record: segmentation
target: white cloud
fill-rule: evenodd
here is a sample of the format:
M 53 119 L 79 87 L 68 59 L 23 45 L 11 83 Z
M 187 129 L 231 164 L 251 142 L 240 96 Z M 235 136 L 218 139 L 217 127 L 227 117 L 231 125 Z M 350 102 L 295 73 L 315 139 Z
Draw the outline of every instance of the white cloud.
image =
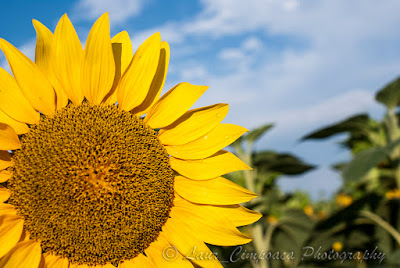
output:
M 278 124 L 279 131 L 281 132 L 308 130 L 332 123 L 341 120 L 357 113 L 370 111 L 379 106 L 374 100 L 374 96 L 372 93 L 365 90 L 352 90 L 338 96 L 335 96 L 329 99 L 324 100 L 318 103 L 300 108 L 281 110 L 274 118 Z
M 283 3 L 283 8 L 287 11 L 292 11 L 296 9 L 299 5 L 299 2 L 295 0 L 290 0 Z
M 381 1 L 378 6 L 374 0 L 360 0 L 348 1 L 344 0 L 332 1 L 327 0 L 295 1 L 268 0 L 264 1 L 254 0 L 243 1 L 239 0 L 203 0 L 204 10 L 193 20 L 182 26 L 186 33 L 197 34 L 210 34 L 216 36 L 235 35 L 254 30 L 264 30 L 275 33 L 300 34 L 308 37 L 317 38 L 344 36 L 351 34 L 355 36 L 377 34 L 384 30 L 397 28 L 398 17 L 395 12 L 400 8 L 400 2 L 393 0 Z
M 245 40 L 242 44 L 242 48 L 247 51 L 256 51 L 260 50 L 263 46 L 263 45 L 262 41 L 258 38 L 254 36 L 252 36 Z
M 136 16 L 140 14 L 144 7 L 147 1 L 141 0 L 81 0 L 75 5 L 74 15 L 82 19 L 87 19 L 91 20 L 97 18 L 105 12 L 109 12 L 110 19 L 111 25 L 115 25 L 123 23 L 129 19 Z
M 395 34 L 400 23 L 400 17 L 395 14 L 394 7 L 400 7 L 400 2 L 392 1 L 384 1 L 379 5 L 369 5 L 363 0 L 349 1 L 310 1 L 306 2 L 286 1 L 259 1 L 203 0 L 204 9 L 192 19 L 184 22 L 169 22 L 159 28 L 172 30 L 179 42 L 171 39 L 173 47 L 183 50 L 193 45 L 192 37 L 208 42 L 213 42 L 209 39 L 243 35 L 250 32 L 237 48 L 227 45 L 220 50 L 217 58 L 204 62 L 200 60 L 195 65 L 202 65 L 202 69 L 207 70 L 216 66 L 224 66 L 225 70 L 217 74 L 209 72 L 200 76 L 193 75 L 194 83 L 211 84 L 210 93 L 203 98 L 202 103 L 210 102 L 214 99 L 221 101 L 235 101 L 230 111 L 242 122 L 251 127 L 266 121 L 275 121 L 273 117 L 279 117 L 281 111 L 313 105 L 338 97 L 355 88 L 363 88 L 371 94 L 384 83 L 398 74 L 400 67 L 400 53 L 395 49 L 400 43 L 400 38 Z M 278 50 L 269 49 L 268 39 L 274 42 L 274 36 L 288 36 L 300 39 L 305 45 L 301 49 L 287 41 L 286 46 Z M 191 69 L 185 64 L 175 68 L 181 72 L 181 78 L 187 78 Z M 290 12 L 285 11 L 284 5 L 292 6 Z M 354 107 L 361 108 L 356 99 Z M 196 50 L 192 50 L 192 56 L 196 55 Z M 267 41 L 261 41 L 267 36 Z
M 246 39 L 241 43 L 240 47 L 236 48 L 224 48 L 220 51 L 218 55 L 220 59 L 225 60 L 239 60 L 243 61 L 248 62 L 252 57 L 251 53 L 257 52 L 263 47 L 263 43 L 257 38 L 253 36 Z
M 398 75 L 400 68 L 400 54 L 396 48 L 400 43 L 400 38 L 395 34 L 400 23 L 400 17 L 395 14 L 394 7 L 400 7 L 400 2 L 392 1 L 383 1 L 379 6 L 367 5 L 364 0 L 346 1 L 299 1 L 294 4 L 286 4 L 282 1 L 251 1 L 203 0 L 204 8 L 195 18 L 185 21 L 172 21 L 146 31 L 145 37 L 160 29 L 163 39 L 171 43 L 171 55 L 174 59 L 174 80 L 167 79 L 168 86 L 184 80 L 196 84 L 211 85 L 209 89 L 196 105 L 198 107 L 224 101 L 232 105 L 226 121 L 240 124 L 248 128 L 253 128 L 267 122 L 276 122 L 277 126 L 269 137 L 281 143 L 292 144 L 308 131 L 345 118 L 353 114 L 366 111 L 381 112 L 373 100 L 373 95 L 376 90 L 390 79 Z M 284 43 L 285 47 L 277 49 L 271 48 L 275 36 L 287 36 L 300 39 L 305 45 L 301 49 L 289 42 Z M 228 42 L 217 51 L 211 46 L 216 38 L 230 38 L 230 36 L 240 37 L 239 44 Z M 192 56 L 203 55 L 208 52 L 216 53 L 217 57 L 205 60 L 200 57 L 190 63 Z M 208 51 L 202 52 L 192 48 L 199 43 L 211 43 Z M 213 72 L 216 67 L 220 72 Z
M 204 9 L 195 20 L 183 26 L 185 32 L 193 34 L 205 33 L 217 36 L 224 34 L 237 34 L 241 32 L 256 28 L 258 26 L 264 24 L 265 18 L 268 14 L 268 10 L 271 1 L 261 1 L 255 0 L 241 1 L 221 0 L 217 1 L 209 0 L 203 0 Z
M 245 54 L 243 53 L 241 49 L 229 48 L 225 48 L 227 49 L 223 49 L 219 54 L 219 57 L 224 60 L 242 60 L 244 57 L 245 59 Z
M 182 70 L 180 74 L 182 79 L 182 81 L 191 81 L 195 79 L 200 79 L 207 76 L 208 74 L 207 70 L 202 66 L 194 66 L 194 67 Z

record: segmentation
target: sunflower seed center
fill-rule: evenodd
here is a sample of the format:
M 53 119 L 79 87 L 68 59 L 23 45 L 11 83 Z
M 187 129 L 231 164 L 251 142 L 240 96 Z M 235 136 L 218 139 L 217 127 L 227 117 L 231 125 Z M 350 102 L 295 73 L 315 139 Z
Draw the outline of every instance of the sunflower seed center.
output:
M 174 193 L 173 187 L 174 177 L 166 150 L 159 141 L 154 130 L 147 126 L 141 118 L 119 109 L 114 105 L 91 105 L 85 102 L 78 106 L 71 105 L 50 117 L 42 117 L 39 124 L 30 127 L 30 132 L 19 137 L 23 148 L 12 153 L 15 165 L 12 169 L 13 176 L 8 185 L 12 193 L 9 202 L 15 206 L 24 220 L 25 227 L 33 239 L 41 242 L 43 252 L 49 252 L 69 259 L 71 263 L 93 265 L 110 263 L 117 266 L 123 260 L 132 259 L 145 250 L 158 236 L 169 215 L 173 203 Z

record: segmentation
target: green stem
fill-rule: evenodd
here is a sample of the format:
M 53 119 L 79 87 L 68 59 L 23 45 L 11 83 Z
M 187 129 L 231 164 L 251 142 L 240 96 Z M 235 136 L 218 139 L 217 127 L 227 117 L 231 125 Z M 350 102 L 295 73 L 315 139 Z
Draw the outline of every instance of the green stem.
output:
M 361 216 L 362 216 L 369 219 L 385 230 L 390 234 L 391 234 L 398 244 L 399 246 L 400 244 L 400 233 L 392 226 L 386 221 L 379 216 L 369 211 L 362 211 L 360 212 Z
M 265 247 L 265 242 L 263 238 L 263 229 L 262 224 L 258 223 L 251 227 L 252 231 L 252 236 L 255 249 L 257 253 L 264 251 Z M 269 268 L 266 258 L 260 258 L 257 263 L 255 262 L 251 262 L 253 267 L 256 268 Z
M 251 158 L 251 150 L 252 148 L 248 146 L 246 152 L 244 152 L 240 144 L 235 144 L 234 146 L 236 153 L 241 160 L 251 167 L 252 163 Z M 255 191 L 254 172 L 250 170 L 244 170 L 243 173 L 245 181 L 245 187 L 249 190 L 253 192 Z
M 385 121 L 387 129 L 387 134 L 388 144 L 392 143 L 400 138 L 400 134 L 399 129 L 397 116 L 396 116 L 394 108 L 389 108 L 388 113 Z M 397 146 L 393 151 L 391 155 L 391 158 L 396 161 L 400 161 L 400 146 Z M 395 169 L 395 178 L 397 186 L 400 190 L 400 164 L 398 163 Z
M 249 227 L 252 234 L 253 242 L 256 252 L 260 252 L 264 250 L 265 246 L 265 242 L 263 238 L 264 237 L 263 232 L 263 227 L 261 223 L 256 223 Z M 243 150 L 239 143 L 235 147 L 236 152 L 238 155 L 247 165 L 252 166 L 252 143 L 248 141 L 246 151 Z M 243 171 L 246 187 L 249 190 L 258 194 L 260 194 L 256 192 L 255 181 L 256 180 L 254 171 L 248 170 Z M 266 259 L 262 258 L 257 262 L 250 262 L 254 268 L 268 268 L 268 264 Z M 249 202 L 251 203 L 254 202 L 254 199 Z
M 267 255 L 270 249 L 271 241 L 273 233 L 278 223 L 273 223 L 268 225 L 266 233 L 264 239 L 265 247 L 265 251 Z M 268 268 L 269 266 L 269 264 L 267 260 L 266 262 L 266 267 Z
M 255 181 L 254 171 L 250 170 L 245 170 L 244 172 L 244 176 L 247 188 L 249 190 L 255 193 L 260 194 L 256 192 Z M 252 142 L 248 142 L 247 145 L 246 152 L 244 152 L 242 158 L 245 163 L 249 166 L 252 167 L 252 152 L 253 146 Z

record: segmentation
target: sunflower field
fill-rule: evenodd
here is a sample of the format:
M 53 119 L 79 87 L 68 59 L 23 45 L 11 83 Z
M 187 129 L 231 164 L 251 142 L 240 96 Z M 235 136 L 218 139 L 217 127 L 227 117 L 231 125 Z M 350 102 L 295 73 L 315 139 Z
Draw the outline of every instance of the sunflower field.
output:
M 257 193 L 260 197 L 247 203 L 247 207 L 262 213 L 263 217 L 252 225 L 244 227 L 244 232 L 249 234 L 253 239 L 252 243 L 239 247 L 217 247 L 213 248 L 221 259 L 226 261 L 225 267 L 363 267 L 400 267 L 400 115 L 397 108 L 400 103 L 400 78 L 396 78 L 376 93 L 375 100 L 385 106 L 386 112 L 382 120 L 375 120 L 367 114 L 357 114 L 340 122 L 318 129 L 301 138 L 302 141 L 326 139 L 337 134 L 347 133 L 346 138 L 338 145 L 347 149 L 353 155 L 350 161 L 336 164 L 331 167 L 341 175 L 343 183 L 339 190 L 329 199 L 321 201 L 311 199 L 307 193 L 299 191 L 288 193 L 283 192 L 276 183 L 282 175 L 294 175 L 304 173 L 316 167 L 309 163 L 304 163 L 299 156 L 270 151 L 253 151 L 253 144 L 272 127 L 272 123 L 251 131 L 233 144 L 232 149 L 243 161 L 253 167 L 254 171 L 242 171 L 230 174 L 230 179 Z

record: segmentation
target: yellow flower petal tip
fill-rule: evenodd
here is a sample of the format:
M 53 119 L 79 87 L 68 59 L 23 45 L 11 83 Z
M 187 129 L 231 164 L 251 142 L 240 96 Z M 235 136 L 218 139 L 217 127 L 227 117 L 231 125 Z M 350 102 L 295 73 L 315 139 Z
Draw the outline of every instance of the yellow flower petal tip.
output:
M 119 105 L 122 110 L 129 111 L 139 106 L 145 99 L 157 70 L 160 53 L 159 53 L 161 45 L 161 37 L 158 32 L 147 39 L 137 50 L 132 60 L 120 81 L 117 90 L 117 96 Z
M 75 105 L 79 105 L 84 98 L 84 93 L 81 87 L 81 70 L 83 58 L 83 51 L 81 43 L 71 22 L 66 14 L 64 14 L 59 21 L 56 27 L 54 35 L 56 49 L 54 54 L 57 64 L 55 65 L 56 75 L 67 96 Z
M 30 124 L 36 124 L 39 122 L 40 116 L 34 109 L 22 93 L 20 88 L 15 80 L 8 72 L 1 68 L 0 69 L 0 109 L 6 114 L 10 117 L 18 121 Z
M 5 203 L 3 202 L 7 201 L 10 196 L 10 193 L 7 189 L 7 188 L 0 186 L 0 203 Z
M 208 88 L 208 86 L 194 85 L 189 83 L 183 82 L 174 87 L 167 92 L 164 96 L 159 99 L 149 111 L 147 115 L 144 120 L 150 126 L 154 128 L 162 128 L 170 125 L 184 114 L 200 97 Z
M 158 137 L 163 144 L 168 145 L 180 145 L 185 144 L 194 140 L 200 137 L 209 132 L 217 126 L 225 118 L 228 113 L 229 109 L 229 104 L 217 104 L 209 106 L 191 110 L 185 113 L 180 117 L 172 124 L 166 127 L 161 131 L 159 133 Z
M 0 150 L 13 150 L 20 149 L 21 145 L 17 134 L 14 129 L 10 126 L 6 124 L 2 123 L 0 123 Z
M 236 140 L 246 132 L 248 131 L 247 129 L 237 125 L 229 124 L 220 124 L 209 132 L 197 139 L 193 141 L 186 144 L 174 146 L 166 146 L 167 151 L 171 156 L 182 159 L 202 159 L 210 156 L 229 145 Z
M 35 64 L 27 57 L 25 55 L 4 39 L 0 38 L 0 48 L 4 53 L 8 61 L 15 78 L 24 95 L 28 100 L 35 110 L 39 111 L 47 115 L 52 115 L 56 108 L 56 98 L 54 90 L 52 86 L 45 76 Z
M 52 85 L 56 93 L 56 105 L 57 109 L 61 109 L 67 105 L 68 99 L 61 85 L 56 76 L 55 68 L 56 66 L 55 54 L 56 48 L 54 40 L 54 36 L 52 32 L 45 26 L 37 20 L 32 20 L 32 22 L 37 34 L 37 39 L 35 51 L 35 63 L 44 74 Z
M 85 45 L 81 79 L 82 83 L 82 88 L 85 89 L 85 95 L 89 102 L 93 104 L 100 104 L 111 89 L 114 81 L 115 71 L 115 64 L 110 36 L 109 18 L 107 12 L 96 21 L 91 30 Z
M 220 150 L 220 151 L 209 157 L 204 159 L 196 160 L 184 160 L 173 157 L 170 158 L 171 167 L 182 175 L 191 179 L 200 180 L 205 180 L 215 178 L 228 173 L 241 170 L 252 170 L 252 168 L 247 165 L 233 154 L 224 150 Z
M 226 179 L 221 177 L 209 180 L 199 181 L 192 180 L 178 175 L 175 179 L 175 191 L 184 198 L 194 203 L 202 204 L 229 205 L 247 202 L 258 196 L 258 195 Z

